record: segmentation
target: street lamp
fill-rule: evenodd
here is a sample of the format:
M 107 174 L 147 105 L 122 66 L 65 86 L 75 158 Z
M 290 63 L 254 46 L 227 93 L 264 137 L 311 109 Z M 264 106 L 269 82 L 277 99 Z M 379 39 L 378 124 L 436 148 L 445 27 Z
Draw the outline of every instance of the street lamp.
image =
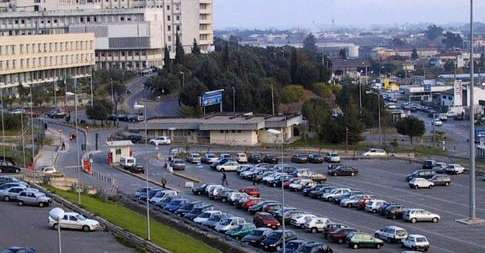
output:
M 58 252 L 61 253 L 62 253 L 61 233 L 61 224 L 62 218 L 64 215 L 64 210 L 60 208 L 55 208 L 50 211 L 49 212 L 49 216 L 56 220 L 57 222 L 58 241 Z
M 78 167 L 78 175 L 79 179 L 77 193 L 78 191 L 78 204 L 81 204 L 81 191 L 80 187 L 81 177 L 81 169 L 80 152 L 79 140 L 78 127 L 78 116 L 77 99 L 78 101 L 77 92 L 77 79 L 74 79 L 74 92 L 65 92 L 66 96 L 74 96 L 75 112 L 75 122 L 76 150 L 77 154 L 76 161 L 76 167 Z
M 378 100 L 378 119 L 379 137 L 379 143 L 382 144 L 382 136 L 381 119 L 381 113 L 380 94 L 378 92 L 366 91 L 366 94 L 371 95 L 376 95 Z
M 286 231 L 285 224 L 285 209 L 284 211 L 285 202 L 284 185 L 282 180 L 281 184 L 282 204 L 281 203 L 282 220 L 283 242 L 282 240 L 283 253 L 286 253 L 285 236 L 285 229 Z M 279 130 L 273 129 L 268 129 L 267 132 L 277 138 L 281 135 L 281 165 L 283 169 L 284 149 L 284 139 L 283 132 Z
M 144 118 L 145 138 L 145 146 L 147 146 L 148 140 L 147 119 L 147 113 L 146 104 L 138 104 L 137 102 L 134 106 L 135 109 L 143 109 L 144 111 Z M 150 241 L 151 239 L 150 218 L 150 205 L 149 201 L 148 190 L 147 189 L 146 207 L 147 225 L 147 240 Z M 148 166 L 147 165 L 145 169 L 146 179 L 146 188 L 148 189 L 149 185 Z
M 182 87 L 184 87 L 185 83 L 185 73 L 181 71 L 179 73 L 182 77 Z

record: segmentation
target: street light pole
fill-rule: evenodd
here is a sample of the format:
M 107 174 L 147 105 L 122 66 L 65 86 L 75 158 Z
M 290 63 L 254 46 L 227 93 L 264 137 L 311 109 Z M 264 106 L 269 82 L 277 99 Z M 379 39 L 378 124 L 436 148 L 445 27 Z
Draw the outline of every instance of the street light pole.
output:
M 78 116 L 77 99 L 77 79 L 74 79 L 74 88 L 75 116 L 75 121 L 76 137 L 76 141 L 77 159 L 76 157 L 77 166 L 79 166 L 78 171 L 79 178 L 78 187 L 78 204 L 81 204 L 81 196 L 80 191 L 81 191 L 80 187 L 81 175 L 81 171 L 82 165 L 80 155 L 79 139 L 78 128 Z
M 147 107 L 146 103 L 142 105 L 137 103 L 136 103 L 134 107 L 135 109 L 139 109 L 143 108 L 144 110 L 144 118 L 145 138 L 145 147 L 149 146 L 148 145 L 148 138 L 147 117 Z M 148 189 L 147 191 L 146 206 L 147 227 L 147 240 L 150 241 L 151 239 L 151 235 L 150 216 L 150 206 L 149 199 L 150 201 L 148 194 L 149 194 Z M 149 186 L 149 166 L 146 166 L 145 170 L 146 178 L 146 190 Z
M 476 201 L 475 168 L 475 138 L 474 115 L 474 63 L 473 32 L 473 0 L 470 0 L 470 39 L 469 37 L 470 43 L 470 101 L 470 143 L 470 161 L 469 194 L 469 200 L 470 204 L 469 217 L 470 220 L 476 220 Z
M 233 114 L 236 114 L 236 110 L 235 97 L 235 88 L 236 87 L 232 86 L 233 104 Z
M 34 173 L 34 177 L 35 175 L 35 167 L 34 163 L 35 151 L 34 132 L 34 126 L 33 128 L 34 122 L 33 116 L 34 118 L 33 111 L 33 96 L 32 85 L 34 84 L 32 84 L 28 87 L 30 87 L 30 104 L 31 122 L 31 132 L 32 150 L 31 148 L 32 156 L 32 170 Z
M 93 85 L 93 77 L 94 73 L 92 68 L 91 71 L 90 83 L 91 99 L 91 107 L 95 106 L 94 105 L 94 100 Z
M 56 87 L 56 81 L 54 81 L 53 84 L 54 101 L 54 104 L 57 109 L 57 102 Z
M 6 153 L 5 144 L 5 137 L 4 120 L 4 112 L 5 108 L 3 100 L 3 89 L 0 89 L 0 94 L 1 110 L 1 116 L 2 134 L 2 153 L 4 163 L 5 161 L 5 151 Z

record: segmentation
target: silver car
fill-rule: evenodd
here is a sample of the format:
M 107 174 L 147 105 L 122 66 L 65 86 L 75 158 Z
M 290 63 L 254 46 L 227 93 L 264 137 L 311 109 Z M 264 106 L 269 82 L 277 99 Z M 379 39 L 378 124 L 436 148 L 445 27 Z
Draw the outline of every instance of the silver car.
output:
M 22 191 L 17 197 L 17 202 L 19 206 L 26 205 L 30 205 L 42 207 L 46 207 L 49 206 L 52 201 L 49 197 L 47 197 L 44 193 L 26 190 L 27 191 Z

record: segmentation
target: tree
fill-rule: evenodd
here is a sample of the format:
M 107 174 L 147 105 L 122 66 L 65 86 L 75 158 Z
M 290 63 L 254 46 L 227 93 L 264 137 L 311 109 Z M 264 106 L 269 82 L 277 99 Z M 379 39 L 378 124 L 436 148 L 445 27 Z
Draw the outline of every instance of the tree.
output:
M 414 48 L 411 55 L 411 59 L 414 60 L 418 59 L 419 57 L 418 53 L 416 48 Z
M 231 62 L 230 61 L 230 56 L 229 43 L 227 42 L 225 42 L 224 47 L 222 53 L 222 61 L 223 67 L 224 67 L 226 71 L 230 69 Z
M 95 102 L 94 100 L 94 105 L 92 106 L 87 107 L 86 112 L 88 118 L 96 120 L 100 120 L 103 121 L 108 119 L 109 114 L 111 114 L 113 110 L 111 103 L 110 103 L 105 100 L 96 100 Z
M 125 84 L 120 82 L 113 82 L 112 89 L 113 89 L 112 92 L 114 103 L 114 108 L 115 114 L 118 114 L 118 105 L 126 94 L 127 90 L 127 88 Z
M 425 31 L 425 35 L 428 40 L 434 40 L 442 36 L 444 29 L 440 27 L 433 24 L 433 25 L 428 26 L 427 30 Z
M 171 68 L 171 63 L 170 54 L 169 50 L 167 46 L 165 46 L 164 49 L 164 68 L 167 72 L 171 72 L 172 66 Z
M 451 32 L 446 32 L 442 41 L 445 46 L 447 49 L 456 48 L 462 48 L 463 46 L 463 39 L 460 34 Z
M 199 98 L 202 94 L 203 93 L 208 90 L 206 86 L 199 81 L 199 80 L 195 78 L 186 83 L 186 84 L 182 90 L 182 91 L 179 98 L 181 103 L 187 106 L 194 107 L 200 106 L 199 105 Z
M 196 55 L 200 55 L 201 54 L 201 50 L 198 44 L 196 39 L 194 37 L 192 49 L 192 54 Z
M 347 59 L 347 53 L 345 49 L 340 49 L 339 52 L 339 57 L 342 59 Z
M 409 116 L 401 119 L 397 122 L 395 126 L 397 131 L 399 134 L 408 136 L 410 138 L 410 142 L 412 145 L 413 141 L 413 137 L 420 137 L 424 135 L 425 131 L 425 125 L 423 121 L 413 116 Z
M 175 64 L 183 64 L 184 62 L 184 58 L 185 54 L 182 43 L 181 42 L 180 37 L 178 32 L 176 35 L 176 49 Z
M 298 81 L 297 73 L 298 69 L 298 53 L 296 48 L 292 48 L 291 50 L 290 67 L 290 72 L 291 80 L 293 83 L 297 83 Z
M 320 77 L 320 73 L 318 67 L 314 64 L 310 62 L 307 62 L 302 64 L 298 67 L 296 80 L 298 81 L 297 83 L 303 84 L 306 89 L 311 89 L 313 84 L 316 82 L 318 82 Z
M 311 33 L 304 39 L 303 43 L 303 47 L 306 52 L 312 56 L 313 56 L 318 53 L 318 48 L 316 45 L 316 40 L 315 36 Z
M 300 85 L 288 85 L 283 88 L 281 95 L 281 102 L 284 103 L 292 103 L 296 102 L 301 101 L 304 95 L 304 88 Z
M 454 73 L 456 69 L 456 65 L 454 61 L 450 60 L 448 61 L 446 61 L 443 67 L 446 72 L 449 73 Z

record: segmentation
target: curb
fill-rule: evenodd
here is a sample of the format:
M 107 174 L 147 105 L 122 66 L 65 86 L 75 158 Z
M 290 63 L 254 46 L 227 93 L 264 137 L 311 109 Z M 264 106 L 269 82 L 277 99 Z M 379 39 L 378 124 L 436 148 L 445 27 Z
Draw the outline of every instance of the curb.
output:
M 122 172 L 123 173 L 131 176 L 136 177 L 142 180 L 146 181 L 146 177 L 127 171 L 116 166 L 110 166 L 113 168 L 117 170 Z M 158 186 L 162 188 L 163 188 L 163 185 L 160 183 L 154 180 L 150 179 L 148 179 L 148 183 L 149 182 Z M 165 185 L 165 189 L 177 191 L 178 190 L 174 188 L 169 186 Z
M 202 181 L 198 179 L 193 177 L 182 174 L 177 172 L 173 172 L 172 174 L 178 177 L 191 181 L 195 183 L 199 183 Z

